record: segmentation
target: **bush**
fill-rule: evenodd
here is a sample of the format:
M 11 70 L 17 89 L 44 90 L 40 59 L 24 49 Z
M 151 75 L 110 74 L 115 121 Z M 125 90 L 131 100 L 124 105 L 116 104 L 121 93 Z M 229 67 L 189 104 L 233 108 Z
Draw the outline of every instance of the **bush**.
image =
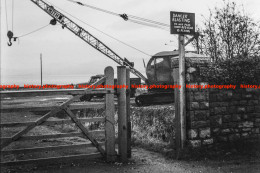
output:
M 152 139 L 152 138 L 163 141 L 164 142 L 170 142 L 170 141 L 174 136 L 174 111 L 173 106 L 158 106 L 152 105 L 154 106 L 142 107 L 132 107 L 131 110 L 131 120 L 133 129 L 132 130 L 136 132 L 142 138 Z
M 175 131 L 175 123 L 174 110 L 173 105 L 151 105 L 153 106 L 141 107 L 131 107 L 131 112 L 132 134 L 132 144 L 146 148 L 155 151 L 161 151 L 168 148 L 172 148 L 172 145 L 174 145 Z
M 210 64 L 208 68 L 203 70 L 200 74 L 211 84 L 259 84 L 260 82 L 260 57 L 255 57 L 253 58 L 240 58 L 223 60 Z

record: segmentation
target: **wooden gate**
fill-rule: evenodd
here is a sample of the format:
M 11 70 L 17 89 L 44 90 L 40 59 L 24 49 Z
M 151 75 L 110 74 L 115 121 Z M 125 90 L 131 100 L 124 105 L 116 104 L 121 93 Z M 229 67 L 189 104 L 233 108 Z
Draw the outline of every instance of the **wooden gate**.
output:
M 29 153 L 47 151 L 51 151 L 63 149 L 69 149 L 87 147 L 93 146 L 97 148 L 98 153 L 84 154 L 70 155 L 55 157 L 21 160 L 9 161 L 1 162 L 1 165 L 13 165 L 30 163 L 57 162 L 62 162 L 67 160 L 84 159 L 100 156 L 105 157 L 107 161 L 114 161 L 116 157 L 115 144 L 115 128 L 114 126 L 115 122 L 114 117 L 115 113 L 114 96 L 114 90 L 111 88 L 96 89 L 88 88 L 86 89 L 69 89 L 47 90 L 14 91 L 9 91 L 1 92 L 1 98 L 8 97 L 38 96 L 55 95 L 73 95 L 73 97 L 57 106 L 39 107 L 1 107 L 1 112 L 16 111 L 20 112 L 23 111 L 50 111 L 35 121 L 21 122 L 1 123 L 1 128 L 20 127 L 26 127 L 10 137 L 1 137 L 1 157 L 10 154 Z M 16 141 L 34 140 L 53 139 L 68 137 L 74 137 L 77 136 L 82 137 L 91 142 L 74 145 L 62 145 L 56 146 L 11 149 L 7 149 L 9 145 Z M 36 127 L 41 125 L 56 125 L 63 124 L 66 123 L 75 123 L 75 125 L 79 130 L 79 132 L 50 134 L 44 135 L 25 135 L 30 131 Z M 97 109 L 101 108 L 105 108 L 105 117 L 79 118 L 72 112 L 75 110 L 81 110 L 87 108 L 93 108 Z M 104 103 L 88 103 L 76 102 L 85 94 L 105 94 L 105 99 Z M 91 85 L 99 85 L 105 82 L 106 85 L 114 85 L 114 71 L 112 67 L 107 67 L 105 70 L 105 76 L 101 79 L 93 84 Z M 91 131 L 82 124 L 86 122 L 104 122 L 104 130 L 97 130 Z M 55 115 L 63 110 L 70 119 L 50 119 Z M 94 136 L 100 133 L 105 133 L 105 142 L 101 143 L 96 140 Z

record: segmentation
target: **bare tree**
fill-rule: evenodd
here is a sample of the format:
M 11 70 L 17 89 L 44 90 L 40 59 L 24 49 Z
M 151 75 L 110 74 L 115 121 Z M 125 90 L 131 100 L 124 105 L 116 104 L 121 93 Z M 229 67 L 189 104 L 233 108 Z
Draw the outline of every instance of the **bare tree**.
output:
M 260 56 L 260 36 L 259 27 L 255 21 L 243 12 L 245 10 L 238 8 L 235 2 L 228 2 L 224 1 L 224 6 L 221 8 L 217 8 L 210 10 L 210 14 L 208 18 L 205 18 L 205 21 L 203 23 L 203 27 L 197 30 L 204 36 L 199 37 L 199 39 L 194 41 L 193 44 L 194 46 L 198 47 L 199 51 L 212 57 L 213 61 L 217 61 L 221 59 L 232 59 L 238 57 L 245 57 Z

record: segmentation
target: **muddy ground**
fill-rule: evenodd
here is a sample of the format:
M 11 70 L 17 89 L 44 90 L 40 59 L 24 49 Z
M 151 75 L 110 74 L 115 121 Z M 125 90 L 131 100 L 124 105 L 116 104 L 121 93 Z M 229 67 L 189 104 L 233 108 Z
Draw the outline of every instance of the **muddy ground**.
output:
M 227 173 L 235 172 L 240 173 L 258 173 L 260 170 L 260 160 L 241 153 L 242 154 L 227 153 L 224 155 L 220 155 L 214 159 L 210 159 L 206 157 L 202 157 L 198 158 L 195 156 L 189 156 L 189 158 L 185 158 L 178 160 L 169 157 L 157 152 L 149 151 L 138 147 L 134 147 L 132 151 L 133 156 L 128 163 L 124 164 L 118 162 L 114 163 L 107 163 L 101 159 L 98 159 L 90 161 L 84 161 L 65 164 L 58 164 L 50 166 L 44 165 L 39 167 L 35 166 L 19 167 L 14 169 L 6 170 L 6 172 L 24 172 L 47 173 L 115 173 L 125 173 L 123 172 L 132 173 L 138 172 L 143 173 L 153 173 L 166 172 L 189 173 L 198 173 L 202 172 L 209 173 L 218 173 L 222 172 Z M 210 155 L 208 152 L 208 156 Z M 203 155 L 206 156 L 207 154 Z

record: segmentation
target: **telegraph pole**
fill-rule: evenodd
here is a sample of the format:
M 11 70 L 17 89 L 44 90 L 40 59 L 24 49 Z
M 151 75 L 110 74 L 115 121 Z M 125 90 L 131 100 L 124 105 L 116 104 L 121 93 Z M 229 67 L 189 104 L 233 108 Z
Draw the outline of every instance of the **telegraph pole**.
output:
M 41 68 L 41 87 L 42 85 L 42 52 L 40 55 L 40 68 L 41 66 L 40 70 Z

